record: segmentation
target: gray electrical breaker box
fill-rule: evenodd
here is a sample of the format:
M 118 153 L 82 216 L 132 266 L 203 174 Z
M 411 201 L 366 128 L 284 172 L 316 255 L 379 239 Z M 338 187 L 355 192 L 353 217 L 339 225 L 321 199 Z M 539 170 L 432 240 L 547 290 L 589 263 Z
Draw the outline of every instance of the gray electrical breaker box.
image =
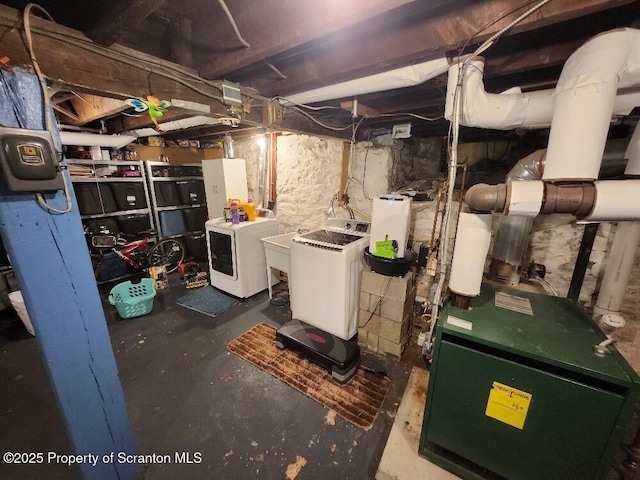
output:
M 0 127 L 0 167 L 2 171 L 4 182 L 9 191 L 18 192 L 42 192 L 59 190 L 64 188 L 63 179 L 58 167 L 57 153 L 52 141 L 50 132 L 45 130 L 36 130 Z

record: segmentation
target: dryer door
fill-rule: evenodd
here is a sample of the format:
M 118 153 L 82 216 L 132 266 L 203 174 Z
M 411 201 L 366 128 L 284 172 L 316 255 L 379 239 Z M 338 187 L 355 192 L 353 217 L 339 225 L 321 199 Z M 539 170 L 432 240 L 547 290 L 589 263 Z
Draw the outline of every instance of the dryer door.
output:
M 218 231 L 216 230 L 208 230 L 209 259 L 211 275 L 220 274 L 234 280 L 238 279 L 236 255 L 235 231 L 231 230 Z

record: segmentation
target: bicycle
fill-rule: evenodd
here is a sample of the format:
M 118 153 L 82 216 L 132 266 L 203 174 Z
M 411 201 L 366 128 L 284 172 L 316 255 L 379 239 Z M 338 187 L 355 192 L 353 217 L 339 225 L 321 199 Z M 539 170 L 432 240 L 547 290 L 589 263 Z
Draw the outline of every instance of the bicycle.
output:
M 152 238 L 158 233 L 154 230 L 148 230 L 129 236 L 138 238 L 134 240 L 126 240 L 127 235 L 122 233 L 114 235 L 109 232 L 85 232 L 90 238 L 90 244 L 94 251 L 91 255 L 94 265 L 94 273 L 97 280 L 104 255 L 108 251 L 113 252 L 135 271 L 144 271 L 149 268 L 164 266 L 168 274 L 174 271 L 185 259 L 185 248 L 180 241 L 173 239 L 166 239 L 156 242 L 152 242 Z

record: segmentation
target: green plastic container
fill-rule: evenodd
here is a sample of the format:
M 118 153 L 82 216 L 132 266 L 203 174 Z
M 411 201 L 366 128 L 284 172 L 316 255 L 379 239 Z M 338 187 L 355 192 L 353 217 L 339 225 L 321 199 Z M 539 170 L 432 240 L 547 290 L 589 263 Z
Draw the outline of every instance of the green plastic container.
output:
M 115 306 L 121 318 L 126 319 L 142 316 L 151 312 L 153 308 L 153 302 L 156 295 L 155 284 L 155 280 L 150 278 L 144 278 L 138 283 L 133 283 L 129 281 L 124 282 L 117 285 L 110 291 L 109 298 L 109 303 Z

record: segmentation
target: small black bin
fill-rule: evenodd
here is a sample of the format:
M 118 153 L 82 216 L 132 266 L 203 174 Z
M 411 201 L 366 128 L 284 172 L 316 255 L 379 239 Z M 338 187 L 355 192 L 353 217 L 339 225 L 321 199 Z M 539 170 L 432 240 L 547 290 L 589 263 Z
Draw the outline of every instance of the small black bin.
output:
M 121 232 L 130 235 L 137 235 L 139 232 L 149 230 L 151 229 L 151 225 L 150 220 L 148 215 L 140 214 L 142 215 L 132 215 L 122 216 L 118 218 L 118 222 Z
M 179 196 L 177 187 L 175 182 L 170 182 L 160 181 L 154 183 L 154 189 L 156 197 L 156 202 L 157 206 L 161 207 L 168 206 L 173 206 L 181 204 L 181 201 Z
M 204 207 L 196 207 L 192 208 L 183 210 L 183 213 L 185 224 L 186 229 L 193 232 L 198 231 L 205 231 L 205 223 L 207 219 L 207 209 Z
M 185 236 L 184 238 L 187 251 L 187 256 L 197 261 L 205 261 L 207 258 L 206 241 L 206 237 L 205 233 L 200 233 L 196 234 L 190 234 Z
M 110 184 L 112 190 L 118 207 L 121 210 L 142 209 L 147 207 L 147 203 L 143 184 L 136 182 L 115 182 Z
M 200 204 L 205 202 L 205 195 L 204 182 L 201 180 L 184 180 L 176 182 L 182 205 Z
M 107 184 L 91 183 L 81 183 L 73 185 L 75 192 L 80 214 L 85 215 L 92 215 L 113 212 L 119 210 L 112 191 Z

